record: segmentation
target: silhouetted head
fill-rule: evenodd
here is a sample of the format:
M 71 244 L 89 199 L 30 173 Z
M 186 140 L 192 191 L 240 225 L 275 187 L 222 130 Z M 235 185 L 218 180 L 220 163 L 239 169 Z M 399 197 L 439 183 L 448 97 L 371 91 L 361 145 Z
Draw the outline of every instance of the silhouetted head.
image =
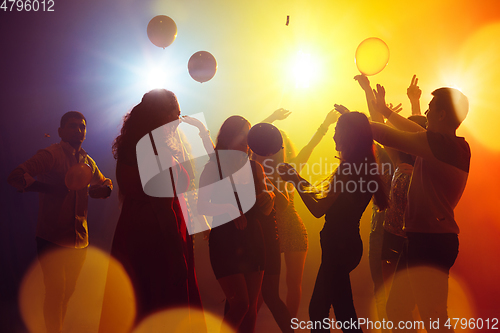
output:
M 263 165 L 265 170 L 266 174 L 269 174 L 270 170 L 267 166 L 271 166 L 274 170 L 280 163 L 289 162 L 296 156 L 294 147 L 291 141 L 285 132 L 279 129 L 283 142 L 281 147 L 284 147 L 274 154 L 270 156 L 263 156 L 256 154 L 253 150 L 251 157 L 252 159 L 257 161 Z
M 165 89 L 155 89 L 145 94 L 140 103 L 133 108 L 124 118 L 124 120 L 120 135 L 115 140 L 113 147 L 114 157 L 118 158 L 122 151 L 127 152 L 127 155 L 133 154 L 135 158 L 135 151 L 137 142 L 145 135 L 159 127 L 169 123 L 173 124 L 172 130 L 175 129 L 179 122 L 180 108 L 176 97 L 174 93 Z M 131 156 L 127 156 L 129 159 Z
M 69 111 L 62 116 L 60 122 L 60 126 L 58 130 L 58 134 L 63 142 L 67 142 L 74 148 L 78 151 L 86 136 L 86 120 L 84 116 L 80 112 L 74 111 Z
M 242 151 L 247 153 L 249 150 L 247 139 L 248 133 L 251 127 L 250 123 L 244 118 L 240 116 L 231 116 L 225 120 L 220 129 L 217 137 L 215 149 L 226 150 L 230 149 Z
M 337 150 L 341 153 L 342 162 L 338 168 L 354 165 L 359 171 L 351 172 L 346 173 L 355 178 L 359 176 L 359 181 L 363 180 L 368 182 L 375 181 L 377 185 L 371 192 L 374 198 L 374 202 L 381 211 L 388 207 L 388 200 L 387 191 L 381 177 L 380 170 L 378 166 L 374 152 L 374 147 L 372 131 L 368 118 L 365 114 L 358 112 L 350 112 L 341 115 L 338 119 L 335 131 L 334 138 Z M 328 191 L 335 187 L 332 184 L 338 169 L 321 184 L 328 185 Z
M 441 129 L 456 130 L 467 116 L 469 105 L 468 99 L 463 93 L 456 89 L 452 88 L 440 88 L 432 92 L 433 98 L 429 104 L 429 108 L 425 113 L 427 117 L 427 125 L 428 129 L 438 131 Z
M 373 155 L 373 137 L 370 125 L 368 119 L 365 114 L 358 112 L 349 112 L 340 116 L 337 122 L 334 138 L 336 145 L 336 149 L 342 153 L 343 160 L 350 162 L 363 162 L 366 156 Z

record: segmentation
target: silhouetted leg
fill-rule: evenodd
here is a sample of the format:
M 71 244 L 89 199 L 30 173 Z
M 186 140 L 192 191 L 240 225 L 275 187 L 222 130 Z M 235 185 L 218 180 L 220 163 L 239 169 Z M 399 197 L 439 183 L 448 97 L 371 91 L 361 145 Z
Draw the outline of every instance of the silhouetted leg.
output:
M 86 258 L 87 248 L 83 249 L 68 249 L 63 258 L 64 262 L 64 267 L 65 283 L 64 296 L 62 304 L 62 321 L 64 322 L 65 317 L 69 300 L 73 294 L 75 290 L 77 281 L 85 260 Z
M 302 292 L 302 281 L 305 262 L 307 254 L 307 251 L 295 251 L 291 252 L 285 252 L 284 255 L 286 266 L 286 283 L 287 287 L 286 304 L 292 318 L 296 318 L 297 316 L 301 300 Z
M 457 234 L 430 234 L 408 233 L 408 261 L 410 276 L 410 280 L 421 317 L 428 330 L 432 330 L 446 332 L 453 332 L 453 330 L 443 326 L 446 322 L 448 318 L 447 307 L 449 270 L 453 265 L 457 257 L 459 244 Z M 429 322 L 435 322 L 439 320 L 438 327 L 429 327 Z
M 387 297 L 385 289 L 383 270 L 381 261 L 383 241 L 383 228 L 381 224 L 376 229 L 370 232 L 369 245 L 369 264 L 371 277 L 374 284 L 374 293 L 377 312 L 379 320 L 387 319 L 386 307 Z M 386 332 L 389 330 L 384 330 L 382 331 Z
M 72 251 L 72 249 L 66 249 L 43 239 L 36 238 L 38 258 L 42 269 L 45 288 L 45 294 L 43 310 L 46 328 L 48 333 L 60 333 L 62 329 L 64 307 L 66 282 L 65 269 L 66 262 L 65 257 L 68 251 Z
M 230 326 L 234 330 L 238 329 L 249 309 L 249 300 L 245 278 L 243 274 L 237 274 L 219 278 L 218 280 L 226 297 L 226 301 L 229 303 L 229 310 L 224 316 L 224 323 Z
M 246 283 L 247 290 L 249 302 L 248 310 L 241 324 L 238 332 L 246 332 L 250 333 L 254 332 L 255 328 L 256 321 L 257 315 L 257 304 L 259 296 L 261 292 L 261 287 L 263 279 L 263 272 L 261 271 L 256 272 L 248 273 L 244 275 Z
M 64 296 L 64 287 L 65 283 L 64 274 L 64 266 L 53 256 L 46 252 L 45 254 L 49 254 L 50 255 L 42 255 L 39 259 L 42 269 L 45 288 L 45 294 L 43 310 L 46 328 L 47 328 L 47 333 L 60 333 L 62 330 L 62 307 Z
M 327 238 L 321 237 L 322 257 L 322 261 L 314 289 L 309 311 L 310 311 L 311 320 L 318 320 L 322 321 L 328 317 L 330 305 L 334 307 L 335 316 L 337 322 L 342 322 L 342 332 L 363 332 L 358 326 L 358 320 L 353 301 L 349 274 L 360 262 L 363 250 L 361 239 L 358 234 L 349 234 L 336 238 Z M 312 332 L 330 331 L 322 328 L 317 330 L 312 330 Z
M 337 322 L 349 323 L 349 327 L 343 326 L 342 332 L 362 332 L 362 330 L 357 328 L 357 325 L 351 326 L 352 323 L 358 324 L 358 320 L 352 297 L 352 292 L 349 273 L 348 271 L 343 271 L 340 269 L 333 269 L 330 275 L 331 277 L 331 282 L 329 294 L 331 295 L 331 301 Z
M 279 293 L 279 286 L 280 274 L 268 274 L 264 273 L 262 284 L 262 296 L 264 301 L 270 310 L 276 322 L 280 328 L 282 332 L 293 332 L 293 329 L 291 327 L 291 318 L 288 309 L 284 303 L 280 298 Z
M 398 261 L 396 269 L 387 302 L 387 311 L 388 319 L 392 321 L 394 326 L 393 330 L 397 330 L 399 332 L 415 332 L 415 328 L 409 329 L 399 329 L 397 324 L 401 321 L 405 322 L 414 320 L 412 313 L 416 305 L 411 283 L 410 283 L 407 266 L 407 250 L 404 249 Z
M 340 272 L 338 271 L 334 273 L 335 269 L 326 268 L 322 262 L 319 270 L 309 308 L 310 319 L 313 323 L 314 327 L 310 332 L 331 332 L 324 323 L 324 319 L 329 317 L 330 306 L 333 304 L 336 321 L 340 322 L 357 323 L 358 321 L 352 298 L 351 284 L 350 283 L 349 272 Z M 343 330 L 343 332 L 362 332 L 361 330 L 350 326 Z
M 316 328 L 311 330 L 311 332 L 329 332 L 329 329 L 321 329 L 323 322 L 324 318 L 328 318 L 330 310 L 331 304 L 330 298 L 327 294 L 327 286 L 329 282 L 327 280 L 328 278 L 322 263 L 321 262 L 319 269 L 310 302 L 309 307 L 309 315 L 310 319 L 313 323 L 314 327 L 319 326 Z

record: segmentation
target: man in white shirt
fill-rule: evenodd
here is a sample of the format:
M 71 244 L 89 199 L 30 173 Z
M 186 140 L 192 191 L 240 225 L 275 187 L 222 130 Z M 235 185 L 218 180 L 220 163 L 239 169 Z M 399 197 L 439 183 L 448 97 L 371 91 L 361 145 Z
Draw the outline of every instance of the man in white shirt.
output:
M 410 282 L 411 286 L 404 288 L 394 284 L 389 297 L 387 311 L 390 320 L 411 320 L 411 307 L 403 301 L 408 298 L 403 293 L 412 291 L 421 316 L 427 330 L 432 329 L 439 331 L 454 332 L 445 325 L 448 319 L 447 306 L 449 270 L 453 265 L 458 254 L 458 238 L 459 228 L 454 217 L 454 209 L 462 196 L 468 176 L 471 155 L 469 146 L 463 137 L 456 137 L 456 130 L 468 114 L 468 99 L 460 91 L 450 88 L 439 88 L 432 93 L 433 97 L 426 112 L 427 120 L 427 131 L 415 123 L 391 111 L 385 104 L 385 89 L 377 84 L 375 107 L 395 128 L 379 123 L 372 123 L 373 138 L 382 144 L 413 155 L 417 156 L 409 190 L 405 218 L 405 228 L 408 240 L 407 255 Z
M 61 332 L 68 302 L 75 289 L 77 279 L 85 259 L 88 244 L 87 211 L 89 194 L 92 198 L 107 198 L 112 192 L 112 181 L 104 177 L 93 160 L 81 147 L 86 135 L 86 119 L 80 112 L 70 111 L 62 116 L 58 131 L 61 141 L 37 152 L 34 156 L 15 168 L 8 178 L 8 183 L 22 192 L 32 191 L 39 192 L 39 209 L 36 236 L 38 257 L 43 271 L 45 288 L 44 315 L 46 326 L 48 333 Z M 80 189 L 69 190 L 66 185 L 65 180 L 66 175 L 70 168 L 79 164 L 86 164 L 91 172 L 90 185 L 82 184 Z

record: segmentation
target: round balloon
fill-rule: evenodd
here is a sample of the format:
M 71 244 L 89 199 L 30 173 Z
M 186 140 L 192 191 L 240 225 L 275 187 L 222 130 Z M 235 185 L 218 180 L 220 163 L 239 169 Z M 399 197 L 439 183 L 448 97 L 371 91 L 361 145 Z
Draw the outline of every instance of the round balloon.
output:
M 356 50 L 355 58 L 355 62 L 357 67 L 360 72 L 368 76 L 376 74 L 380 72 L 384 69 L 387 64 L 389 60 L 389 49 L 387 45 L 384 41 L 380 39 L 375 37 L 371 37 L 366 39 L 360 43 Z
M 151 19 L 147 27 L 147 33 L 148 37 L 153 44 L 159 47 L 165 48 L 173 43 L 177 35 L 177 27 L 174 21 L 170 17 L 163 15 L 159 15 Z
M 91 167 L 87 164 L 83 163 L 79 163 L 72 166 L 67 172 L 65 176 L 65 182 L 66 186 L 69 190 L 73 190 L 77 191 L 86 188 L 89 184 L 92 178 L 92 172 Z
M 217 64 L 216 60 L 212 54 L 206 51 L 199 51 L 192 55 L 188 63 L 188 70 L 191 77 L 195 80 L 201 83 L 206 82 L 213 78 L 216 73 L 217 69 Z
M 280 132 L 274 125 L 267 123 L 260 123 L 253 126 L 250 130 L 248 134 L 248 144 L 250 148 L 255 153 L 262 156 L 270 156 L 276 154 L 279 150 L 283 148 L 283 140 L 282 136 Z

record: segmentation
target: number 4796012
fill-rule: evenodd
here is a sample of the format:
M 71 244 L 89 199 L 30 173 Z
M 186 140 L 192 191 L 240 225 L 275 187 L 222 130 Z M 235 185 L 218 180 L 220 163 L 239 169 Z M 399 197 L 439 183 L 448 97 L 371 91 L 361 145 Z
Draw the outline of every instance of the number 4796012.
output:
M 37 12 L 38 11 L 54 11 L 54 7 L 55 3 L 54 0 L 4 0 L 0 6 L 0 10 L 5 11 L 27 11 L 25 12 L 33 11 Z
M 463 318 L 449 318 L 444 325 L 446 327 L 449 329 L 453 328 L 454 329 L 460 328 L 461 329 L 470 329 L 474 330 L 476 329 L 483 330 L 481 329 L 490 330 L 499 330 L 499 318 L 489 318 L 485 319 L 479 318 L 469 318 L 471 319 Z

